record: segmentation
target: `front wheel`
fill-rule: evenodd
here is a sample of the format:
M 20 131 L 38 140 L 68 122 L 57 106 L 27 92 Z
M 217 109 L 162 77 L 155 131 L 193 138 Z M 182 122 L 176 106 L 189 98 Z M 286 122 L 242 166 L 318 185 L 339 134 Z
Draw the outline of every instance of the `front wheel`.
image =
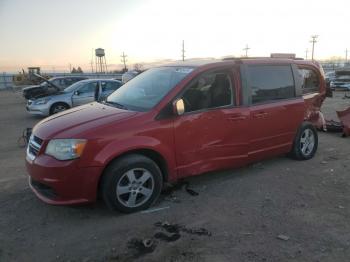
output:
M 69 107 L 67 104 L 63 103 L 56 103 L 52 105 L 50 109 L 50 115 L 58 113 L 66 110 L 70 108 Z
M 125 156 L 111 163 L 111 165 L 106 169 L 101 182 L 102 198 L 108 207 L 113 210 L 118 210 L 125 213 L 129 213 L 134 212 L 148 208 L 158 197 L 161 191 L 163 182 L 162 178 L 162 174 L 157 164 L 152 160 L 142 155 L 133 154 L 131 155 Z
M 308 122 L 304 122 L 299 128 L 294 141 L 293 146 L 291 153 L 291 154 L 295 159 L 302 160 L 307 160 L 312 158 L 315 154 L 317 150 L 318 144 L 318 135 L 316 130 L 314 126 Z

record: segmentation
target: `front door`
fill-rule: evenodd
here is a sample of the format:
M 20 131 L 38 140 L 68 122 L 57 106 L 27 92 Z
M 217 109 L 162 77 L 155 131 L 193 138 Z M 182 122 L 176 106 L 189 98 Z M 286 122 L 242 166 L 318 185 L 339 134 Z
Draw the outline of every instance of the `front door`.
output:
M 181 97 L 185 105 L 185 112 L 182 116 L 177 116 L 174 121 L 176 157 L 179 177 L 207 172 L 212 170 L 221 169 L 242 165 L 247 161 L 248 147 L 248 138 L 245 131 L 249 120 L 249 109 L 236 107 L 236 89 L 231 69 L 204 73 L 191 82 Z
M 83 105 L 84 104 L 92 102 L 95 100 L 95 93 L 97 88 L 99 88 L 98 81 L 94 82 L 89 82 L 80 87 L 79 89 L 74 92 L 72 99 L 73 106 Z

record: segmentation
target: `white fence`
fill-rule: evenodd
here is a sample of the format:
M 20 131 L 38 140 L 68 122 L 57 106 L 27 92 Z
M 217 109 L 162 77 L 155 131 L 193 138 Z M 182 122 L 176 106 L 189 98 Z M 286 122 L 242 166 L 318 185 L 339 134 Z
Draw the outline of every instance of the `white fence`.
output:
M 9 74 L 4 73 L 0 74 L 0 89 L 3 89 L 12 88 L 13 84 L 12 82 L 13 76 L 14 75 L 10 74 Z
M 100 74 L 88 73 L 78 74 L 58 73 L 50 73 L 49 75 L 53 77 L 64 76 L 80 76 L 95 79 L 95 78 L 102 79 L 116 79 L 121 80 L 122 74 Z M 13 88 L 14 84 L 13 83 L 13 77 L 15 74 L 0 73 L 0 90 L 5 89 Z

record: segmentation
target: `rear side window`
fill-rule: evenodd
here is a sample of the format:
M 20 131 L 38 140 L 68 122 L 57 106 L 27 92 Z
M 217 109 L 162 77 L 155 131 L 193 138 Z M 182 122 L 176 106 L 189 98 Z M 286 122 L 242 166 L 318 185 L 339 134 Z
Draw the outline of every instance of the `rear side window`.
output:
M 285 99 L 291 98 L 295 97 L 295 87 L 292 69 L 290 65 L 251 65 L 247 67 L 247 73 L 248 85 L 251 91 L 251 100 L 252 104 L 262 103 L 262 102 Z
M 320 86 L 320 82 L 319 78 L 317 74 L 314 70 L 310 69 L 302 68 L 298 68 L 299 73 L 302 79 L 302 93 L 304 94 L 316 92 L 319 92 Z
M 97 82 L 91 82 L 86 84 L 78 90 L 80 91 L 78 92 L 83 93 L 94 93 L 97 87 L 98 82 L 97 84 Z

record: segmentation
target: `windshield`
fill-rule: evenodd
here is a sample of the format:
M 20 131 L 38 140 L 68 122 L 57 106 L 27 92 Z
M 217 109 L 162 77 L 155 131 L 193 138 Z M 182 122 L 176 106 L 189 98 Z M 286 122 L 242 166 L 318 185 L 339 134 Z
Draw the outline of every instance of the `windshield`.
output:
M 107 103 L 118 104 L 129 109 L 139 111 L 146 111 L 152 108 L 161 101 L 161 100 L 170 90 L 190 73 L 194 69 L 189 67 L 162 67 L 150 69 L 132 79 L 118 89 L 107 98 Z
M 71 85 L 63 90 L 65 93 L 69 93 L 74 91 L 84 85 L 84 83 L 85 83 L 87 82 L 83 82 L 79 81 L 81 82 L 77 82 Z

